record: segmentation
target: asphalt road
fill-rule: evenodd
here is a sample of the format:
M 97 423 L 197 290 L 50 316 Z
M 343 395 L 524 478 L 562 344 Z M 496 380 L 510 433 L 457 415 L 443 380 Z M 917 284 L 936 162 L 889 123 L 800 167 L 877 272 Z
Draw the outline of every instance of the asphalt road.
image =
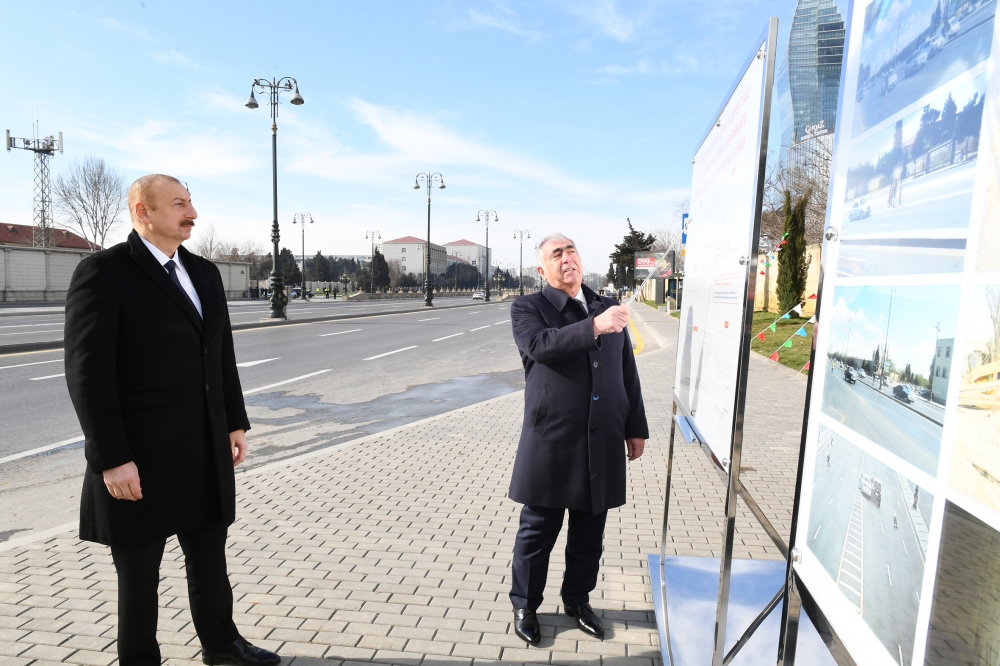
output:
M 862 101 L 856 105 L 853 134 L 857 136 L 864 131 L 954 78 L 989 56 L 992 41 L 996 3 L 989 3 L 972 15 L 963 19 L 956 37 L 950 41 L 919 70 L 906 78 L 900 72 L 897 84 L 888 94 L 878 92 L 878 84 L 866 92 Z
M 253 428 L 248 435 L 250 444 L 247 468 L 370 434 L 515 391 L 523 386 L 523 371 L 512 338 L 508 301 L 467 308 L 421 308 L 398 314 L 235 331 L 234 338 L 241 379 Z M 0 356 L 0 459 L 0 500 L 6 509 L 0 516 L 0 540 L 28 530 L 43 529 L 74 520 L 78 506 L 79 483 L 84 467 L 82 443 L 58 446 L 80 438 L 80 429 L 66 389 L 61 350 Z M 4 459 L 55 445 L 59 448 L 14 460 Z
M 931 475 L 936 476 L 942 436 L 942 427 L 890 398 L 861 383 L 848 384 L 839 372 L 828 376 L 825 386 L 823 400 L 823 411 L 861 435 L 876 443 Z
M 904 498 L 895 472 L 842 439 L 835 437 L 818 455 L 810 521 L 810 547 L 886 648 L 896 659 L 901 653 L 905 664 L 911 659 L 925 556 L 906 505 L 913 497 Z M 880 479 L 882 491 L 881 503 L 864 496 L 858 486 L 862 476 Z M 922 511 L 929 515 L 932 499 L 928 493 L 922 493 L 920 501 Z M 831 466 L 826 468 L 825 451 L 831 453 Z
M 512 336 L 508 301 L 464 307 L 424 308 L 405 301 L 405 311 L 386 315 L 234 331 L 237 359 L 252 429 L 248 434 L 250 449 L 244 469 L 345 442 L 523 389 L 523 370 Z M 0 484 L 0 541 L 73 522 L 77 515 L 82 474 L 85 468 L 80 429 L 65 386 L 62 350 L 0 355 Z M 633 338 L 637 351 L 665 346 L 676 334 L 673 319 L 638 305 L 646 316 L 634 312 Z
M 63 327 L 65 320 L 61 307 L 12 308 L 0 308 L 0 355 L 4 345 L 48 341 L 57 341 L 63 339 Z M 423 299 L 394 299 L 350 302 L 339 299 L 314 299 L 309 302 L 293 301 L 288 306 L 287 315 L 290 320 L 333 315 L 356 314 L 368 312 L 405 312 L 423 309 Z M 235 324 L 257 322 L 270 314 L 266 300 L 250 301 L 241 300 L 229 302 L 231 323 Z M 439 309 L 469 304 L 470 299 L 458 297 L 440 298 L 434 298 L 435 308 Z M 35 313 L 38 309 L 48 312 Z

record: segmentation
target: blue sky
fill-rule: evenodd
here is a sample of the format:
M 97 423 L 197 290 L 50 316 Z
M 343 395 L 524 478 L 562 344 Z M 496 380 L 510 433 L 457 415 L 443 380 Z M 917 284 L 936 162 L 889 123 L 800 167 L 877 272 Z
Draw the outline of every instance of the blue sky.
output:
M 270 123 L 265 105 L 253 112 L 243 107 L 254 77 L 296 76 L 306 105 L 282 105 L 279 118 L 279 211 L 284 245 L 300 251 L 298 228 L 289 224 L 295 212 L 310 212 L 317 222 L 307 229 L 306 253 L 368 254 L 365 229 L 379 229 L 383 238 L 425 234 L 426 198 L 411 188 L 417 171 L 442 171 L 449 188 L 434 192 L 432 242 L 442 243 L 464 237 L 481 243 L 485 232 L 475 219 L 478 209 L 497 209 L 501 221 L 490 228 L 494 257 L 505 263 L 518 261 L 513 229 L 528 228 L 534 239 L 558 230 L 576 237 L 588 270 L 607 271 L 608 254 L 626 231 L 626 216 L 641 230 L 675 226 L 675 206 L 687 197 L 693 151 L 769 15 L 781 19 L 780 55 L 784 49 L 794 1 L 730 0 L 678 2 L 591 0 L 520 2 L 285 2 L 7 2 L 0 59 L 8 86 L 0 117 L 15 136 L 30 136 L 35 117 L 43 134 L 65 132 L 66 154 L 54 157 L 53 173 L 88 154 L 102 157 L 132 178 L 151 171 L 171 173 L 190 185 L 202 228 L 210 224 L 227 239 L 255 238 L 267 247 L 271 217 Z M 15 150 L 0 158 L 0 222 L 31 223 L 32 155 Z

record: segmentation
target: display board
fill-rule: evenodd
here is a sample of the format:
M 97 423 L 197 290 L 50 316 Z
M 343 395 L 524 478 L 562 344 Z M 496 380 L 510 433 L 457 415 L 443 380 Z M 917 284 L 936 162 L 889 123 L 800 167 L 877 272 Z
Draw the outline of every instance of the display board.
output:
M 719 461 L 728 462 L 733 434 L 736 400 L 748 279 L 753 277 L 746 264 L 756 255 L 756 230 L 759 225 L 759 187 L 761 133 L 765 123 L 764 93 L 767 65 L 761 41 L 694 157 L 685 260 L 684 304 L 681 310 L 675 381 L 675 399 L 693 421 L 702 443 L 708 445 Z
M 795 537 L 795 573 L 856 664 L 1000 664 L 1000 127 L 997 123 L 997 74 L 996 1 L 958 0 L 858 0 L 850 11 L 823 258 L 823 273 Z

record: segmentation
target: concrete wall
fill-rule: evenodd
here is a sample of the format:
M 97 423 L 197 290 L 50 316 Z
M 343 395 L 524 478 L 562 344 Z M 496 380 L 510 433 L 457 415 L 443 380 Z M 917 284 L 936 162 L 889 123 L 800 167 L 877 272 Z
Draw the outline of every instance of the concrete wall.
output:
M 89 255 L 91 251 L 17 246 L 0 246 L 0 301 L 19 302 L 64 301 L 74 270 L 81 260 Z M 215 265 L 219 268 L 227 297 L 234 298 L 245 296 L 249 285 L 249 263 L 216 261 Z

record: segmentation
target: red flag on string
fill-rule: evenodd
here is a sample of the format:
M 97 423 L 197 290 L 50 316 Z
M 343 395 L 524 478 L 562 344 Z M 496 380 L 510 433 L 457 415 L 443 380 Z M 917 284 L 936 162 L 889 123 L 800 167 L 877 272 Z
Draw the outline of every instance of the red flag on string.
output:
M 760 332 L 756 337 L 758 339 L 762 341 L 765 341 L 765 337 L 764 332 Z
M 767 274 L 763 271 L 760 271 L 760 275 L 765 275 Z
M 807 361 L 807 362 L 803 368 L 803 370 L 809 370 L 811 362 L 809 361 Z
M 778 362 L 779 360 L 779 356 L 778 352 L 774 352 L 769 358 L 773 361 Z
M 816 299 L 817 297 L 818 296 L 814 293 L 807 298 L 810 299 Z

